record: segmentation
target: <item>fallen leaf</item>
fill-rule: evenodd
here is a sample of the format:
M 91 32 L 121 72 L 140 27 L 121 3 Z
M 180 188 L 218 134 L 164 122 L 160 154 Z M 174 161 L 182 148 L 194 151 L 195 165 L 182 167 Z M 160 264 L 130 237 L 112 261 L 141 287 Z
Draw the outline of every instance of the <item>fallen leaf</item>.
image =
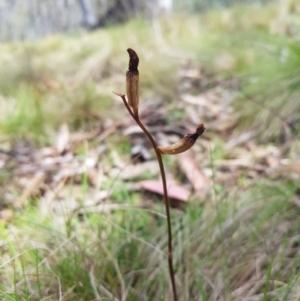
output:
M 237 136 L 233 137 L 225 144 L 225 148 L 228 149 L 230 149 L 238 145 L 242 144 L 246 142 L 248 142 L 253 138 L 259 133 L 258 130 L 253 130 L 241 134 Z
M 175 184 L 167 184 L 168 195 L 170 199 L 173 199 L 178 200 L 184 202 L 188 201 L 190 195 L 190 191 L 185 188 Z M 151 180 L 146 180 L 138 183 L 140 188 L 144 189 L 151 192 L 164 196 L 162 181 Z
M 208 101 L 207 97 L 202 95 L 196 96 L 195 96 L 188 94 L 183 94 L 185 95 L 181 95 L 181 99 L 186 102 L 193 105 L 206 106 L 206 105 Z
M 137 125 L 133 125 L 129 126 L 124 129 L 122 134 L 124 135 L 122 136 L 126 136 L 135 134 L 139 134 L 143 133 L 142 129 Z
M 70 142 L 70 133 L 68 127 L 66 123 L 62 124 L 56 137 L 55 142 L 55 147 L 59 154 L 61 154 L 68 149 Z
M 207 191 L 210 186 L 210 182 L 209 178 L 205 176 L 205 175 L 201 169 L 196 159 L 195 160 L 195 155 L 194 151 L 191 149 L 187 151 L 178 155 L 178 159 L 181 167 L 184 172 L 192 185 L 196 193 Z

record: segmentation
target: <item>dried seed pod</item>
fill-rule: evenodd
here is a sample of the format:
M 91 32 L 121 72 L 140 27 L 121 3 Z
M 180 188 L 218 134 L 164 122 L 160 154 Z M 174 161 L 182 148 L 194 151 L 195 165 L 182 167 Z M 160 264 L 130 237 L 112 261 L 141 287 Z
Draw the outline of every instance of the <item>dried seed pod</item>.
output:
M 129 48 L 127 50 L 130 59 L 129 62 L 129 67 L 127 72 L 126 73 L 126 91 L 128 100 L 128 104 L 133 110 L 135 116 L 138 116 L 139 96 L 139 73 L 138 69 L 139 59 L 136 53 L 133 49 Z
M 167 154 L 171 155 L 178 154 L 182 153 L 189 149 L 193 146 L 200 135 L 204 132 L 205 128 L 203 124 L 199 124 L 201 125 L 198 125 L 195 133 L 191 134 L 186 134 L 180 141 L 176 143 L 166 147 L 158 146 L 157 145 L 156 150 L 162 154 Z

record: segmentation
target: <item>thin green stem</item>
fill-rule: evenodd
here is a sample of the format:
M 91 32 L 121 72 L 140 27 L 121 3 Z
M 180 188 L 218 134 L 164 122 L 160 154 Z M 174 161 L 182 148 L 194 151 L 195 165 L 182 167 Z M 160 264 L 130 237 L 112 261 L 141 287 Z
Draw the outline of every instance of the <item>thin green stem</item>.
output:
M 172 289 L 174 298 L 174 301 L 178 301 L 175 280 L 175 276 L 173 264 L 172 232 L 171 223 L 170 210 L 170 206 L 167 189 L 167 185 L 164 167 L 162 158 L 161 154 L 157 150 L 157 144 L 152 136 L 140 120 L 138 114 L 134 114 L 128 104 L 124 95 L 116 94 L 121 97 L 126 108 L 132 117 L 135 121 L 140 127 L 147 136 L 151 143 L 156 155 L 159 166 L 162 179 L 164 196 L 164 200 L 167 219 L 168 237 L 168 263 L 170 276 L 172 285 Z

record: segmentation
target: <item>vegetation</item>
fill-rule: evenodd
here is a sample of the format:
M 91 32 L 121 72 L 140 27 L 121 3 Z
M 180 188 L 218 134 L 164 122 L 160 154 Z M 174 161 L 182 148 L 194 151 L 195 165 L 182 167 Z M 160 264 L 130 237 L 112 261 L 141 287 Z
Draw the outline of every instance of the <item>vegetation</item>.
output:
M 293 21 L 297 11 L 292 9 L 282 18 L 276 5 L 269 5 L 263 8 L 240 6 L 225 10 L 208 12 L 200 16 L 174 15 L 152 24 L 143 20 L 135 20 L 125 25 L 78 36 L 59 35 L 36 41 L 0 45 L 0 131 L 1 151 L 0 164 L 1 202 L 0 237 L 1 247 L 0 292 L 1 300 L 172 300 L 168 281 L 166 221 L 161 197 L 136 187 L 145 178 L 157 179 L 156 169 L 149 168 L 135 175 L 130 157 L 133 141 L 139 135 L 129 121 L 122 103 L 111 91 L 125 92 L 125 76 L 128 60 L 125 50 L 129 47 L 136 49 L 140 55 L 141 103 L 141 118 L 159 140 L 161 132 L 171 141 L 172 135 L 188 129 L 195 113 L 208 130 L 195 146 L 195 161 L 209 182 L 191 196 L 187 202 L 173 203 L 172 220 L 174 252 L 173 256 L 179 300 L 299 300 L 299 182 L 300 156 L 299 131 L 300 127 L 299 72 L 300 48 L 297 41 L 297 23 Z M 191 191 L 197 189 L 186 171 L 169 157 L 166 161 L 167 177 L 175 179 Z M 132 137 L 130 146 L 122 134 Z M 178 129 L 169 127 L 178 123 Z

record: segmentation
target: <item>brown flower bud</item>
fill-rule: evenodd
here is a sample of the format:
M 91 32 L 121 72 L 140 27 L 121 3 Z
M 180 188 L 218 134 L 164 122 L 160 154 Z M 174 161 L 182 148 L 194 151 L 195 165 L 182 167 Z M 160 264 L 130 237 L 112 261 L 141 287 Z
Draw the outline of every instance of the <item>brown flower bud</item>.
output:
M 199 124 L 197 128 L 195 133 L 191 134 L 187 134 L 178 142 L 167 147 L 157 146 L 156 150 L 162 154 L 168 154 L 172 155 L 182 153 L 189 149 L 193 146 L 200 135 L 204 132 L 205 128 L 203 124 Z
M 138 117 L 139 96 L 139 73 L 138 69 L 139 59 L 136 53 L 133 49 L 129 48 L 127 50 L 130 59 L 129 62 L 129 68 L 127 72 L 126 73 L 126 91 L 128 100 L 128 104 L 133 110 L 134 115 Z

